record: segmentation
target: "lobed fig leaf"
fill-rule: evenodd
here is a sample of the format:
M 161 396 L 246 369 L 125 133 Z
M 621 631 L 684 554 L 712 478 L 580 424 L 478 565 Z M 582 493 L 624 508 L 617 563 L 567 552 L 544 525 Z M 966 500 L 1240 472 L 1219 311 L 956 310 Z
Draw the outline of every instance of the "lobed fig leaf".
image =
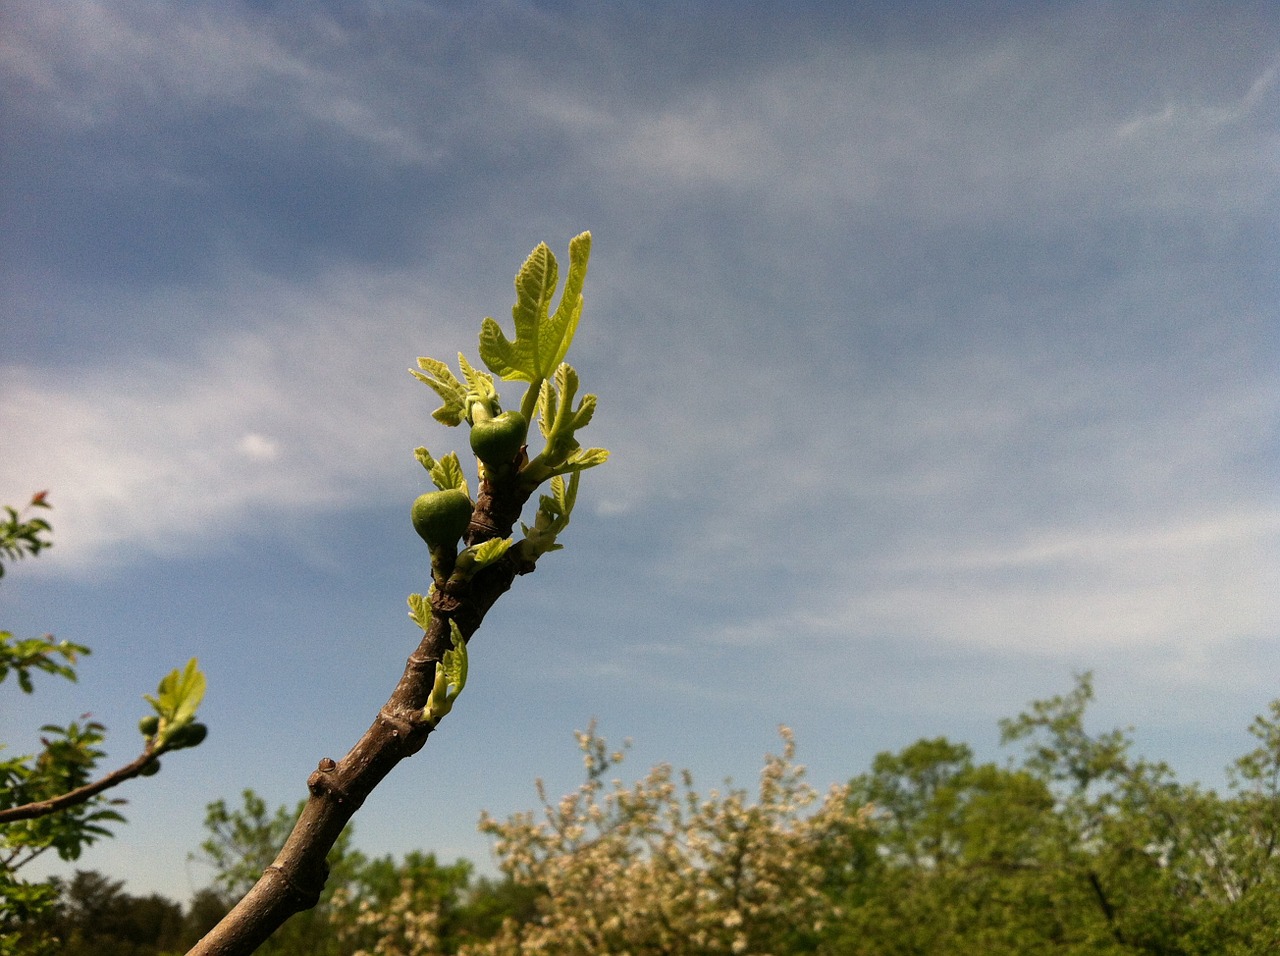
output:
M 433 482 L 440 491 L 453 490 L 460 491 L 464 494 L 469 494 L 467 481 L 456 452 L 451 452 L 438 461 L 433 459 L 429 472 Z
M 460 424 L 465 414 L 467 389 L 453 374 L 446 363 L 429 357 L 419 357 L 417 361 L 421 371 L 410 369 L 410 374 L 433 389 L 444 404 L 432 413 L 433 418 L 445 425 L 456 426 Z
M 547 245 L 541 242 L 531 253 L 519 270 L 515 282 L 517 299 L 512 311 L 516 339 L 508 340 L 496 320 L 487 316 L 482 323 L 479 344 L 480 357 L 490 371 L 507 381 L 523 381 L 535 384 L 548 377 L 562 361 L 571 343 L 583 310 L 583 288 L 586 276 L 591 244 L 591 233 L 585 232 L 570 241 L 570 267 L 561 301 L 554 314 L 550 314 L 550 307 L 558 282 L 558 263 Z

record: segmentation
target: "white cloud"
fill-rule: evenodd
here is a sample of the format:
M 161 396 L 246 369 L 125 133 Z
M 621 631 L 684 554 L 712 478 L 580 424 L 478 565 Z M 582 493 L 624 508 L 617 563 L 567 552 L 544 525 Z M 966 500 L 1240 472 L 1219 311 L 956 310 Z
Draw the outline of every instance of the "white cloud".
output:
M 50 488 L 57 547 L 42 568 L 87 567 L 134 559 L 136 552 L 180 553 L 277 516 L 289 520 L 306 513 L 347 506 L 415 473 L 409 466 L 412 448 L 426 437 L 431 401 L 405 372 L 417 354 L 435 350 L 446 356 L 461 337 L 460 308 L 440 290 L 366 273 L 332 274 L 323 287 L 306 289 L 240 274 L 232 285 L 238 291 L 200 303 L 163 295 L 145 306 L 209 330 L 183 359 L 144 358 L 92 369 L 7 368 L 0 389 L 0 430 L 11 440 L 0 462 L 0 489 L 9 501 L 24 500 L 36 488 Z M 233 318 L 253 331 L 221 334 L 219 323 Z
M 244 435 L 239 443 L 239 450 L 246 458 L 259 461 L 272 461 L 279 457 L 280 451 L 278 443 L 270 437 L 254 432 L 250 432 Z
M 143 120 L 149 111 L 192 114 L 217 113 L 230 108 L 265 117 L 260 133 L 275 139 L 308 125 L 332 129 L 374 149 L 382 161 L 400 164 L 431 164 L 443 154 L 439 143 L 428 140 L 399 103 L 365 77 L 350 75 L 343 51 L 351 39 L 321 17 L 283 24 L 269 18 L 236 17 L 232 12 L 208 6 L 169 8 L 160 18 L 151 4 L 71 0 L 13 15 L 0 46 L 0 66 L 17 86 L 28 90 L 30 108 L 75 128 L 96 128 Z

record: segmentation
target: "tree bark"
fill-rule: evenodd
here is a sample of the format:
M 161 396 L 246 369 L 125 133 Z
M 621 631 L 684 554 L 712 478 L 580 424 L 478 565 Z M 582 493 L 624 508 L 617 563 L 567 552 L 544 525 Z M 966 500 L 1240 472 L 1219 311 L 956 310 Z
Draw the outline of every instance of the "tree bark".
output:
M 270 867 L 224 919 L 190 950 L 187 956 L 247 956 L 265 942 L 290 916 L 317 905 L 329 873 L 325 858 L 353 815 L 376 786 L 400 761 L 422 749 L 433 728 L 422 717 L 433 685 L 436 667 L 452 644 L 451 619 L 468 642 L 495 601 L 509 588 L 517 575 L 534 571 L 534 562 L 524 557 L 517 543 L 499 560 L 463 583 L 437 577 L 431 597 L 431 619 L 418 648 L 410 655 L 398 684 L 367 731 L 341 761 L 324 757 L 307 780 L 309 798 L 287 841 Z M 483 481 L 465 541 L 469 546 L 509 535 L 532 491 L 521 488 L 513 478 L 499 484 Z

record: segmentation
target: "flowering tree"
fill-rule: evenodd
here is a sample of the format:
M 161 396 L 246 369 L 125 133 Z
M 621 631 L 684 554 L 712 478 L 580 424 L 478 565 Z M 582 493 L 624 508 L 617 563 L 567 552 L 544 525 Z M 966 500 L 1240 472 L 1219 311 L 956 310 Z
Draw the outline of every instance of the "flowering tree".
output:
M 591 729 L 577 735 L 586 770 L 586 782 L 553 805 L 538 782 L 544 819 L 523 812 L 502 823 L 485 814 L 480 829 L 494 836 L 502 870 L 517 882 L 540 889 L 538 918 L 522 923 L 509 919 L 493 939 L 464 950 L 467 956 L 515 956 L 520 953 L 592 956 L 604 953 L 776 954 L 811 951 L 832 913 L 826 889 L 854 859 L 853 844 L 863 816 L 849 811 L 847 787 L 834 786 L 823 796 L 804 781 L 804 768 L 795 764 L 792 732 L 783 727 L 783 753 L 766 757 L 754 803 L 745 790 L 732 787 L 699 795 L 687 770 L 676 778 L 669 765 L 659 765 L 631 787 L 605 777 L 623 757 Z

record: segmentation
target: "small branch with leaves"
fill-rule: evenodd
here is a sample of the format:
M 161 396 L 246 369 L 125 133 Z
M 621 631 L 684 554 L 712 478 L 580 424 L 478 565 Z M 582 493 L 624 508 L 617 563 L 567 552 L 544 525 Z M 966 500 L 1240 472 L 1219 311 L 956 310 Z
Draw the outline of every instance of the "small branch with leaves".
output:
M 0 824 L 8 824 L 56 813 L 84 803 L 101 793 L 136 776 L 152 776 L 160 770 L 160 754 L 199 745 L 207 735 L 207 726 L 195 721 L 196 711 L 205 693 L 206 679 L 194 658 L 180 671 L 176 669 L 160 681 L 156 696 L 144 695 L 156 712 L 141 719 L 139 728 L 145 739 L 144 751 L 132 761 L 94 781 L 52 796 L 0 809 Z M 48 733 L 58 733 L 63 739 L 74 740 L 78 735 L 63 728 L 47 726 L 42 729 Z M 12 792 L 22 792 L 20 786 Z
M 327 876 L 325 857 L 361 804 L 397 763 L 417 752 L 454 707 L 468 680 L 468 643 L 497 599 L 510 588 L 516 577 L 534 571 L 540 556 L 557 549 L 576 502 L 581 472 L 607 460 L 607 450 L 582 447 L 577 436 L 595 414 L 596 398 L 588 394 L 577 400 L 580 379 L 564 360 L 581 318 L 591 236 L 584 232 L 570 242 L 568 272 L 560 302 L 551 310 L 560 276 L 557 260 L 545 243 L 537 245 L 515 277 L 514 338 L 509 340 L 495 319 L 484 318 L 479 339 L 480 370 L 459 353 L 457 373 L 443 361 L 423 356 L 412 374 L 432 389 L 442 403 L 432 416 L 447 427 L 468 426 L 471 449 L 478 465 L 475 498 L 456 452 L 435 459 L 424 446 L 414 452 L 436 489 L 419 496 L 411 508 L 411 523 L 429 548 L 432 581 L 426 593 L 409 596 L 410 617 L 423 633 L 395 689 L 366 733 L 341 760 L 324 757 L 307 781 L 310 796 L 288 840 L 264 875 L 217 927 L 189 952 L 198 956 L 250 954 L 293 914 L 316 905 Z M 496 380 L 525 383 L 524 393 L 505 411 Z M 550 492 L 540 495 L 531 524 L 519 523 L 527 502 L 543 484 Z M 536 420 L 542 446 L 530 455 L 530 426 Z

